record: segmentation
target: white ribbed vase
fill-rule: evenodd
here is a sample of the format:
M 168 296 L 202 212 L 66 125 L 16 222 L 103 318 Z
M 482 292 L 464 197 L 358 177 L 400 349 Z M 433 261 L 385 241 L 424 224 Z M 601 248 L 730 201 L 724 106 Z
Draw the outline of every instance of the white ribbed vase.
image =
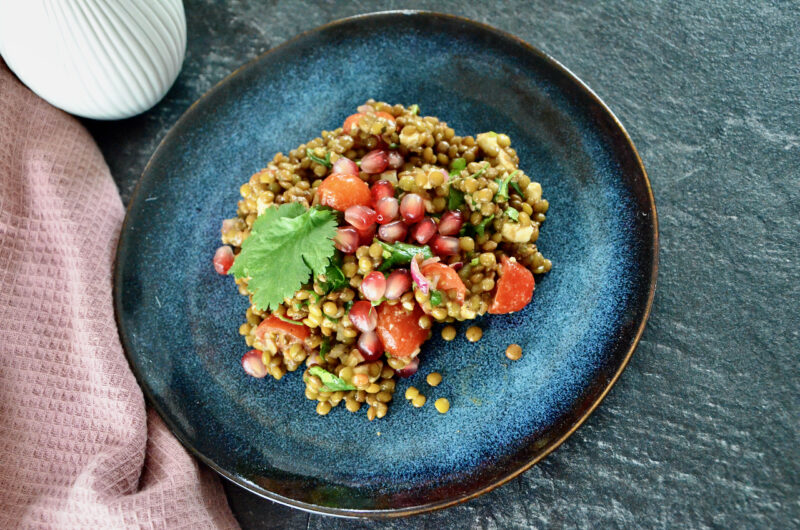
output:
M 164 96 L 177 77 L 184 57 L 186 42 L 186 23 L 182 0 L 0 0 L 0 53 L 11 70 L 32 90 L 53 105 L 73 114 L 94 119 L 120 119 L 138 114 L 152 107 Z

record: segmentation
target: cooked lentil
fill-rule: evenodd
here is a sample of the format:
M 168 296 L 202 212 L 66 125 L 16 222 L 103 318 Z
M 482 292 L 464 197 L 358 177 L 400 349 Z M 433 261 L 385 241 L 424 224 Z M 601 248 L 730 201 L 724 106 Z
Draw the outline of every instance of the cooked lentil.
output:
M 522 348 L 517 344 L 511 344 L 506 348 L 505 354 L 507 358 L 513 361 L 519 360 L 522 356 Z
M 550 204 L 542 196 L 542 186 L 518 168 L 519 159 L 508 135 L 491 133 L 462 137 L 437 118 L 418 115 L 416 106 L 407 107 L 369 100 L 345 124 L 287 152 L 276 154 L 266 166 L 241 185 L 236 217 L 222 222 L 221 239 L 237 256 L 257 217 L 271 206 L 294 202 L 309 208 L 324 202 L 320 190 L 334 170 L 328 166 L 356 168 L 353 174 L 375 192 L 377 181 L 388 181 L 400 206 L 397 230 L 401 240 L 427 249 L 439 257 L 419 263 L 431 290 L 421 288 L 417 276 L 398 297 L 380 297 L 381 307 L 399 307 L 407 312 L 422 311 L 413 321 L 422 334 L 437 322 L 471 320 L 495 307 L 500 296 L 503 263 L 510 260 L 537 274 L 548 272 L 552 265 L 537 249 L 536 242 Z M 317 403 L 317 412 L 324 416 L 341 403 L 355 413 L 366 403 L 369 420 L 385 417 L 396 386 L 395 378 L 416 370 L 418 347 L 408 355 L 376 355 L 362 343 L 364 323 L 349 312 L 354 303 L 365 299 L 366 275 L 382 268 L 394 255 L 385 248 L 389 224 L 379 224 L 377 239 L 367 230 L 348 252 L 337 244 L 343 286 L 330 290 L 323 275 L 312 279 L 271 314 L 256 307 L 246 277 L 235 280 L 240 293 L 250 298 L 251 305 L 239 330 L 248 346 L 259 351 L 267 373 L 277 379 L 304 366 L 305 397 Z M 404 197 L 418 195 L 423 209 L 418 215 L 432 220 L 441 234 L 430 237 L 415 235 L 414 212 L 403 210 Z M 274 317 L 304 326 L 303 337 L 295 337 L 279 327 L 261 326 Z M 332 388 L 308 370 L 316 365 L 341 381 Z M 404 394 L 416 408 L 423 406 L 427 398 L 410 386 Z M 436 225 L 447 211 L 458 213 L 455 229 Z M 472 325 L 465 334 L 472 343 L 482 338 L 482 329 Z M 441 329 L 442 339 L 450 341 L 456 337 L 455 327 L 448 325 Z M 441 413 L 449 411 L 449 402 L 442 397 L 434 404 Z M 428 385 L 435 386 L 441 382 L 441 374 L 432 373 L 427 376 Z M 517 210 L 516 221 L 504 213 L 509 207 Z M 373 216 L 376 203 L 365 207 Z M 509 348 L 505 354 L 511 359 L 516 353 Z M 360 170 L 352 162 L 363 160 Z M 437 262 L 447 268 L 445 272 L 435 266 Z
M 437 372 L 433 372 L 433 373 L 428 374 L 426 378 L 427 383 L 431 386 L 434 387 L 438 386 L 442 381 L 442 376 L 441 374 Z

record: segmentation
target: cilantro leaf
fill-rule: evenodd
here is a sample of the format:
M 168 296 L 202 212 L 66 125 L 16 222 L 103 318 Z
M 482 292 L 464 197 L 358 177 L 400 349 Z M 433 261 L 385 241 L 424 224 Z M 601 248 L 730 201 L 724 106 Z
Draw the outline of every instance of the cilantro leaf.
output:
M 328 168 L 332 168 L 332 163 L 330 162 L 331 154 L 330 152 L 326 152 L 325 158 L 323 159 L 315 155 L 313 150 L 309 148 L 306 149 L 306 154 L 308 158 L 317 163 L 323 165 Z
M 502 179 L 497 179 L 496 181 L 498 184 L 498 191 L 494 198 L 495 202 L 498 202 L 502 200 L 508 200 L 509 196 L 508 187 L 512 177 L 517 174 L 520 170 L 515 170 Z
M 483 167 L 474 174 L 470 176 L 473 178 L 477 178 L 483 174 L 489 167 L 489 163 L 486 163 Z
M 418 104 L 414 104 L 410 106 L 409 105 L 408 109 L 412 115 L 416 115 L 419 113 L 420 109 Z
M 242 249 L 229 270 L 237 279 L 248 279 L 248 288 L 253 295 L 253 304 L 259 309 L 265 311 L 277 308 L 285 297 L 290 297 L 313 276 L 324 273 L 335 250 L 333 241 L 337 227 L 336 218 L 330 211 L 316 207 L 309 209 L 298 203 L 286 203 L 277 208 L 269 207 L 254 222 L 250 235 L 242 244 Z
M 384 261 L 378 269 L 380 271 L 385 271 L 398 264 L 409 264 L 417 254 L 422 254 L 423 259 L 432 258 L 433 254 L 431 250 L 427 245 L 423 246 L 417 246 L 405 243 L 399 242 L 391 244 L 376 240 L 384 249 L 383 255 Z
M 465 158 L 458 158 L 452 161 L 450 174 L 448 175 L 452 177 L 457 175 L 466 168 L 467 164 Z
M 519 216 L 519 211 L 514 208 L 510 206 L 503 212 L 511 219 L 516 222 L 518 222 Z
M 492 215 L 482 220 L 479 224 L 475 226 L 475 231 L 478 236 L 483 236 L 486 228 L 489 223 L 496 217 Z
M 511 180 L 510 185 L 520 197 L 524 199 L 526 197 L 525 196 L 522 190 L 517 182 Z
M 450 185 L 448 195 L 447 206 L 448 210 L 453 210 L 457 209 L 464 204 L 464 192 L 461 191 Z
M 345 287 L 349 286 L 349 281 L 345 276 L 342 270 L 339 266 L 335 259 L 331 261 L 324 273 L 326 280 L 320 284 L 322 288 L 326 293 Z
M 325 337 L 322 342 L 320 346 L 320 348 L 319 355 L 323 362 L 325 361 L 325 357 L 330 350 L 331 350 L 330 339 L 329 337 Z
M 355 390 L 355 387 L 332 373 L 324 369 L 318 365 L 314 365 L 308 370 L 311 375 L 315 375 L 321 379 L 324 387 L 333 392 L 338 391 Z
M 441 291 L 437 290 L 433 290 L 431 293 L 430 298 L 430 303 L 434 306 L 439 306 L 442 302 L 442 295 Z

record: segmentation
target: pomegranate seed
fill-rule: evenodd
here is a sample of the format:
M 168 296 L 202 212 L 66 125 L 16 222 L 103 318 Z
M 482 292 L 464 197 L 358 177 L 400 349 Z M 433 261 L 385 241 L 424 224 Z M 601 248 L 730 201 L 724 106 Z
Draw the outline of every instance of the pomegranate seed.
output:
M 359 175 L 359 169 L 356 163 L 349 159 L 345 157 L 341 157 L 333 164 L 332 168 L 331 173 L 336 173 L 347 174 L 357 176 Z
M 375 223 L 376 215 L 375 211 L 366 206 L 360 205 L 355 205 L 348 208 L 345 212 L 344 216 L 345 220 L 358 230 L 366 230 Z
M 337 233 L 334 239 L 335 247 L 346 254 L 350 254 L 355 253 L 359 245 L 359 235 L 355 228 L 347 227 L 341 227 L 337 229 Z
M 362 300 L 354 303 L 349 312 L 349 318 L 353 325 L 361 332 L 368 332 L 374 330 L 377 324 L 377 312 L 370 302 Z
M 377 271 L 374 271 L 365 276 L 361 284 L 361 292 L 367 300 L 374 301 L 378 301 L 384 296 L 386 288 L 386 279 L 382 273 Z
M 233 251 L 230 246 L 224 245 L 217 249 L 213 258 L 213 263 L 215 271 L 219 274 L 226 275 L 233 263 L 234 259 Z
M 393 197 L 382 197 L 377 203 L 375 209 L 377 214 L 376 219 L 377 223 L 383 225 L 391 222 L 398 217 L 399 209 L 398 201 Z
M 379 180 L 371 187 L 372 199 L 373 205 L 377 205 L 379 200 L 385 197 L 394 197 L 394 187 L 390 181 L 384 180 Z
M 374 331 L 368 331 L 361 334 L 358 339 L 357 346 L 365 361 L 370 362 L 378 360 L 384 352 L 383 346 L 376 332 Z
M 395 372 L 398 376 L 402 378 L 406 378 L 410 377 L 416 373 L 418 369 L 419 361 L 419 357 L 414 357 L 408 365 L 401 369 Z
M 398 169 L 403 166 L 404 161 L 404 157 L 398 152 L 394 150 L 388 152 L 388 167 L 392 169 Z
M 387 300 L 396 300 L 411 289 L 411 279 L 409 273 L 406 269 L 396 269 L 387 278 L 385 294 L 384 295 Z
M 459 241 L 456 237 L 438 235 L 431 240 L 430 246 L 435 255 L 442 256 L 449 256 L 459 254 Z
M 359 245 L 369 245 L 373 242 L 377 229 L 376 225 L 374 223 L 364 230 L 360 230 L 356 229 L 359 236 Z
M 420 220 L 424 215 L 425 211 L 422 197 L 413 193 L 408 193 L 403 198 L 400 205 L 400 212 L 405 222 L 410 225 Z
M 361 170 L 369 174 L 374 174 L 383 172 L 388 166 L 388 154 L 385 150 L 377 149 L 366 154 L 361 160 Z
M 454 236 L 460 231 L 464 221 L 464 217 L 461 211 L 457 210 L 445 212 L 439 223 L 438 228 L 439 233 L 444 236 Z
M 408 232 L 408 228 L 402 221 L 398 220 L 391 223 L 380 226 L 378 230 L 378 237 L 384 241 L 391 243 L 404 240 Z
M 411 238 L 418 243 L 422 245 L 427 243 L 436 233 L 437 227 L 433 220 L 429 218 L 425 218 L 411 228 Z
M 262 352 L 256 349 L 253 349 L 244 354 L 241 361 L 242 366 L 247 374 L 255 378 L 262 378 L 266 376 L 267 372 L 267 368 L 264 364 L 262 358 Z

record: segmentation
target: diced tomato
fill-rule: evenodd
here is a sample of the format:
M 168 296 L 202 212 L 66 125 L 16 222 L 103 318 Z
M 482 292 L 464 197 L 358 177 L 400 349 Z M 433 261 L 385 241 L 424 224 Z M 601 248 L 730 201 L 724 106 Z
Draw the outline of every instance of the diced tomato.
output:
M 503 256 L 501 261 L 499 277 L 494 298 L 488 310 L 489 314 L 505 314 L 521 310 L 530 302 L 535 288 L 535 281 L 532 273 L 525 267 L 513 259 Z
M 295 342 L 301 342 L 308 338 L 310 334 L 309 328 L 302 323 L 292 324 L 281 319 L 274 315 L 272 315 L 260 323 L 256 331 L 256 336 L 259 340 L 263 340 L 267 333 L 278 333 L 282 334 L 287 338 L 291 338 Z
M 352 134 L 352 128 L 356 126 L 358 120 L 365 114 L 361 113 L 356 113 L 348 116 L 344 122 L 343 127 L 343 132 L 347 134 Z
M 457 272 L 449 266 L 438 262 L 427 264 L 421 267 L 420 272 L 433 283 L 436 283 L 436 289 L 442 291 L 456 291 L 456 300 L 459 304 L 464 302 L 466 293 L 466 287 Z
M 347 174 L 333 173 L 324 180 L 317 190 L 317 195 L 321 204 L 329 206 L 340 211 L 346 211 L 349 207 L 357 205 L 370 206 L 372 197 L 369 187 L 366 183 L 357 176 Z
M 392 356 L 402 358 L 409 358 L 429 338 L 430 330 L 419 327 L 419 318 L 425 314 L 416 303 L 413 311 L 407 312 L 400 304 L 390 305 L 384 302 L 378 308 L 377 332 L 382 342 L 386 352 Z

